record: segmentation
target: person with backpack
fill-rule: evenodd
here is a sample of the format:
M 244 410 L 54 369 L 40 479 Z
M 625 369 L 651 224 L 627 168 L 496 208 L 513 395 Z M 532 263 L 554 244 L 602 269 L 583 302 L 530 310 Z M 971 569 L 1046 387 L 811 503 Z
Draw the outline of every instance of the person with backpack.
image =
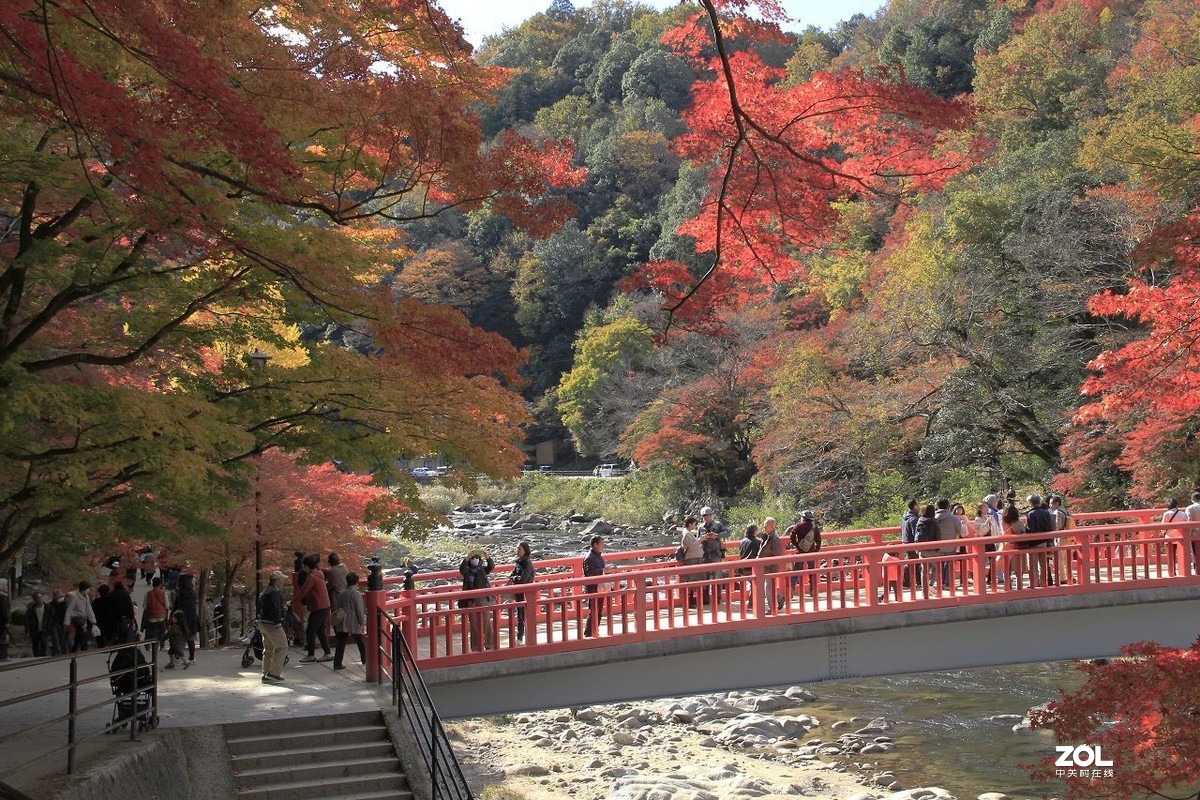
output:
M 790 527 L 787 532 L 791 546 L 798 553 L 811 556 L 816 554 L 821 549 L 821 533 L 820 528 L 815 519 L 815 514 L 810 510 L 804 510 L 797 521 Z M 815 601 L 817 594 L 817 577 L 814 571 L 817 564 L 815 558 L 795 562 L 794 567 L 798 572 L 806 569 L 810 571 L 807 578 L 808 587 L 805 592 L 812 595 Z M 800 582 L 800 576 L 794 576 L 793 581 L 793 588 Z
M 1054 555 L 1054 573 L 1059 584 L 1064 585 L 1070 582 L 1078 582 L 1072 575 L 1074 571 L 1072 562 L 1078 557 L 1079 540 L 1074 536 L 1067 536 L 1054 539 L 1056 549 Z M 1075 528 L 1075 521 L 1073 517 L 1063 506 L 1063 498 L 1058 495 L 1051 495 L 1048 500 L 1050 513 L 1054 521 L 1054 531 L 1066 531 Z
M 907 507 L 901 521 L 901 541 L 908 546 L 916 543 L 916 526 L 920 516 L 918 507 L 920 502 L 915 498 L 909 498 Z M 923 582 L 922 570 L 918 568 L 914 570 L 911 565 L 905 565 L 902 580 L 902 588 L 908 589 L 912 584 L 912 579 L 915 575 L 916 584 L 919 588 Z M 914 548 L 909 547 L 902 553 L 906 559 L 914 559 L 919 557 L 919 552 Z
M 925 558 L 937 552 L 938 532 L 935 505 L 931 503 L 924 506 L 915 526 L 914 543 L 918 545 L 917 549 L 918 557 Z M 925 597 L 929 597 L 929 591 L 936 582 L 938 576 L 937 563 L 933 561 L 926 561 L 923 567 L 918 567 L 922 571 L 924 584 L 923 588 Z

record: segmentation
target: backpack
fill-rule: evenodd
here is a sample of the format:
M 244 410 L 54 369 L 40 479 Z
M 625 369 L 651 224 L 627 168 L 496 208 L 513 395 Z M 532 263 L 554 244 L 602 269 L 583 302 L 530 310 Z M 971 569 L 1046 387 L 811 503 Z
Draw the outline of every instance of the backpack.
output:
M 915 542 L 920 543 L 925 543 L 938 541 L 937 528 L 932 518 L 922 517 L 918 521 L 916 527 Z
M 798 541 L 797 546 L 798 551 L 806 553 L 812 551 L 815 546 L 816 525 L 815 522 L 808 532 Z M 786 532 L 790 540 L 795 526 L 791 526 Z
M 685 561 L 685 548 L 681 545 L 677 547 L 677 548 L 674 554 L 675 561 L 681 564 Z

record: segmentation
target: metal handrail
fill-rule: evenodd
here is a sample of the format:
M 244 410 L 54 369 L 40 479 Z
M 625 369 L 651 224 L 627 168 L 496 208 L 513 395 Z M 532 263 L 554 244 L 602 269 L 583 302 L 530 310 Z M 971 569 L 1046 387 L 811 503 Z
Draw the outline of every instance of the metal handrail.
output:
M 0 773 L 0 777 L 7 777 L 27 769 L 30 764 L 67 751 L 67 774 L 75 772 L 76 750 L 83 740 L 114 732 L 127 723 L 130 729 L 130 741 L 136 741 L 139 723 L 153 726 L 158 718 L 158 646 L 156 642 L 136 641 L 114 646 L 14 662 L 0 666 L 0 673 L 10 673 L 25 669 L 45 670 L 50 665 L 68 662 L 68 678 L 66 683 L 16 696 L 0 702 L 0 709 L 61 693 L 67 694 L 67 712 L 0 737 L 0 750 L 11 739 L 28 736 L 31 731 L 66 723 L 66 744 L 46 750 Z M 84 714 L 123 701 L 130 701 L 131 716 L 106 724 L 97 731 L 81 734 L 77 729 L 77 719 Z M 123 650 L 134 650 L 133 667 L 105 671 L 103 675 L 80 678 L 78 668 L 80 659 L 102 656 L 108 658 Z M 111 682 L 122 675 L 132 675 L 132 689 L 128 692 L 114 692 L 110 699 L 79 707 L 78 688 L 102 681 Z M 148 645 L 151 650 L 149 662 L 138 663 L 136 649 Z M 150 674 L 148 682 L 139 685 L 139 668 L 149 668 Z M 150 696 L 145 710 L 138 710 L 137 697 L 144 693 Z
M 474 796 L 466 780 L 413 654 L 404 638 L 400 625 L 380 609 L 378 613 L 380 683 L 386 674 L 392 685 L 393 700 L 412 728 L 431 780 L 432 789 L 431 800 L 474 800 Z

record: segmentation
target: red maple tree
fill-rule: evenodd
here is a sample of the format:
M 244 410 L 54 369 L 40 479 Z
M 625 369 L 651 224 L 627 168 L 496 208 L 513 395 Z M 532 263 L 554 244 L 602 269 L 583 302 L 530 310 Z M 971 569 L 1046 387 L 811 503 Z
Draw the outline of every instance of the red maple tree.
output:
M 1122 647 L 1120 659 L 1080 663 L 1079 668 L 1087 680 L 1079 690 L 1063 693 L 1062 698 L 1029 715 L 1035 727 L 1050 729 L 1061 745 L 1097 747 L 1112 767 L 1102 767 L 1100 776 L 1070 774 L 1049 757 L 1033 771 L 1034 779 L 1065 781 L 1070 799 L 1103 798 L 1114 800 L 1155 797 L 1200 798 L 1200 638 L 1188 649 L 1177 649 L 1146 641 Z
M 692 61 L 701 77 L 693 87 L 693 102 L 683 115 L 689 130 L 674 143 L 677 155 L 710 166 L 710 190 L 697 216 L 679 226 L 678 233 L 695 237 L 699 253 L 711 254 L 711 267 L 698 277 L 679 261 L 651 262 L 625 284 L 627 289 L 652 288 L 664 294 L 669 311 L 693 322 L 724 299 L 739 304 L 777 284 L 797 282 L 805 277 L 804 255 L 820 245 L 838 217 L 832 202 L 849 197 L 884 195 L 893 197 L 937 187 L 968 159 L 945 134 L 964 129 L 971 116 L 962 100 L 942 100 L 905 82 L 903 73 L 819 72 L 802 84 L 788 85 L 784 71 L 767 65 L 749 48 L 733 52 L 728 42 L 735 36 L 769 41 L 781 37 L 777 22 L 785 16 L 774 2 L 702 2 L 705 11 L 664 35 L 664 42 Z

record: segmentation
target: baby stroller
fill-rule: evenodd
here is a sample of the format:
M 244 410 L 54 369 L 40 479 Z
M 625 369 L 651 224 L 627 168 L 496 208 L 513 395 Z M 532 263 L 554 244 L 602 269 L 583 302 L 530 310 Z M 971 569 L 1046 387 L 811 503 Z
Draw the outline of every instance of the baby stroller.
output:
M 251 625 L 251 632 L 246 636 L 242 637 L 241 642 L 245 644 L 246 648 L 241 658 L 241 667 L 246 668 L 251 667 L 256 659 L 262 661 L 264 650 L 263 638 L 259 628 L 258 620 L 252 620 Z M 284 665 L 291 659 L 285 654 Z
M 107 732 L 114 733 L 136 720 L 137 731 L 147 731 L 156 727 L 159 721 L 154 709 L 152 693 L 154 688 L 152 672 L 140 646 L 121 649 L 111 655 L 108 662 L 110 687 L 115 697 L 112 720 Z M 136 688 L 134 669 L 136 663 Z

